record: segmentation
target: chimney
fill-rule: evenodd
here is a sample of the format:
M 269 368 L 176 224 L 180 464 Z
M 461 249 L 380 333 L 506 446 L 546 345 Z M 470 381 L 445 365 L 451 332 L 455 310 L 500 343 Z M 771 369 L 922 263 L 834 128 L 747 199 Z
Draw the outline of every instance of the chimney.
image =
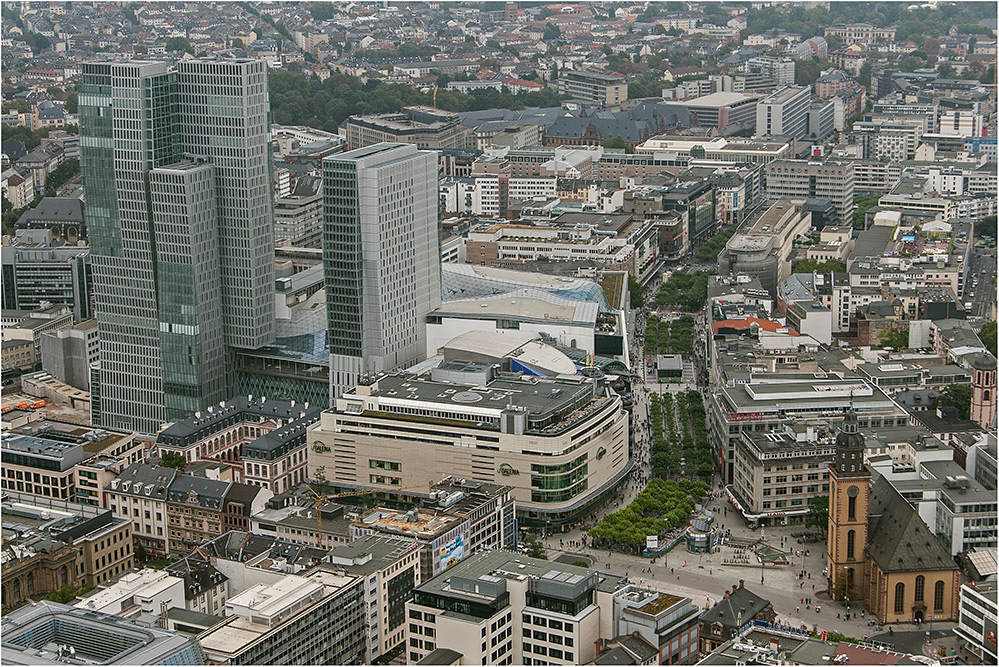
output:
M 602 650 L 602 642 L 598 637 L 594 642 L 595 657 L 599 656 Z
M 743 579 L 740 579 L 739 582 L 739 588 L 744 588 L 744 583 L 745 583 Z
M 732 585 L 732 594 L 735 594 L 737 591 L 739 587 L 740 586 L 734 585 Z
M 779 637 L 771 636 L 770 641 L 770 649 L 778 653 L 780 649 Z
M 728 599 L 730 595 L 729 591 L 726 590 L 724 594 L 723 599 Z

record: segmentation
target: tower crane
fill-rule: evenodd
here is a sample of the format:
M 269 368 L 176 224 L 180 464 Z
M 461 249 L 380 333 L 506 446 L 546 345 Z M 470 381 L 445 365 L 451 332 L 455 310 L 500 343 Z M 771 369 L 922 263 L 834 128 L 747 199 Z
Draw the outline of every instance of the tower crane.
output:
M 422 488 L 422 485 L 409 486 L 390 489 L 366 489 L 334 494 L 318 494 L 310 485 L 306 484 L 306 486 L 312 494 L 315 505 L 316 512 L 317 534 L 317 540 L 318 548 L 323 549 L 321 525 L 321 507 L 324 502 L 338 498 L 388 492 L 388 493 L 418 488 Z

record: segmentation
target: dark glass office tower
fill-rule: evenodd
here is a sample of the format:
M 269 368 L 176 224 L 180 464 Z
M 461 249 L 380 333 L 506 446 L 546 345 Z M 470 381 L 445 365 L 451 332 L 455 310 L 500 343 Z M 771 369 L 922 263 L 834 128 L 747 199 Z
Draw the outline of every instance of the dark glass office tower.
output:
M 100 337 L 100 369 L 92 374 L 99 382 L 92 420 L 102 425 L 154 434 L 163 423 L 181 419 L 229 396 L 231 348 L 256 348 L 274 339 L 273 227 L 266 68 L 260 60 L 194 60 L 172 66 L 160 62 L 85 63 L 79 99 L 81 153 Z

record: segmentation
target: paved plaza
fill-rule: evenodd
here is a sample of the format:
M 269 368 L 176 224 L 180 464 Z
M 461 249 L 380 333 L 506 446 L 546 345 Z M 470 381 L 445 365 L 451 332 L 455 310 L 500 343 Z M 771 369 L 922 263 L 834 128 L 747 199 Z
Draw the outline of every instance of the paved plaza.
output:
M 852 604 L 847 621 L 847 604 L 830 600 L 824 592 L 825 542 L 800 543 L 791 535 L 805 530 L 804 524 L 759 528 L 752 528 L 724 497 L 719 476 L 715 476 L 706 506 L 715 513 L 715 525 L 736 540 L 764 540 L 767 545 L 794 554 L 789 565 L 762 567 L 753 552 L 747 552 L 749 564 L 745 566 L 722 564 L 737 552 L 735 546 L 724 544 L 716 554 L 689 554 L 683 542 L 653 563 L 645 557 L 583 546 L 582 541 L 593 522 L 627 505 L 645 486 L 651 474 L 649 463 L 649 442 L 644 425 L 648 422 L 649 397 L 653 393 L 675 392 L 699 388 L 691 383 L 664 385 L 648 382 L 635 386 L 633 416 L 636 444 L 636 470 L 618 498 L 589 521 L 568 532 L 550 535 L 544 540 L 550 558 L 570 562 L 589 560 L 596 569 L 625 574 L 635 583 L 669 593 L 687 596 L 703 608 L 713 605 L 742 580 L 747 588 L 771 601 L 781 623 L 811 629 L 834 631 L 860 639 L 878 637 L 879 641 L 892 642 L 886 626 L 881 631 L 868 625 L 868 618 L 860 616 L 862 605 Z M 955 623 L 933 623 L 934 632 L 953 628 Z M 892 631 L 914 631 L 914 625 L 892 627 Z M 644 371 L 645 363 L 637 354 L 636 370 Z M 642 350 L 632 340 L 633 350 Z

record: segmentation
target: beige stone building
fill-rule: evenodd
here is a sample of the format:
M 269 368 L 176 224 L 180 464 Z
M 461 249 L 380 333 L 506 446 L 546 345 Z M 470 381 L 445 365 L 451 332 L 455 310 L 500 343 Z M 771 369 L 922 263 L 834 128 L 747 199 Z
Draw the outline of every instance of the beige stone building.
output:
M 370 488 L 382 490 L 428 487 L 445 473 L 470 480 L 504 484 L 512 487 L 521 524 L 570 524 L 588 515 L 598 503 L 610 497 L 632 467 L 629 457 L 628 414 L 624 411 L 620 397 L 591 378 L 559 375 L 557 379 L 519 376 L 500 379 L 491 366 L 450 361 L 421 376 L 394 374 L 374 379 L 337 399 L 333 410 L 324 411 L 319 422 L 309 428 L 309 478 L 325 477 L 335 488 Z

